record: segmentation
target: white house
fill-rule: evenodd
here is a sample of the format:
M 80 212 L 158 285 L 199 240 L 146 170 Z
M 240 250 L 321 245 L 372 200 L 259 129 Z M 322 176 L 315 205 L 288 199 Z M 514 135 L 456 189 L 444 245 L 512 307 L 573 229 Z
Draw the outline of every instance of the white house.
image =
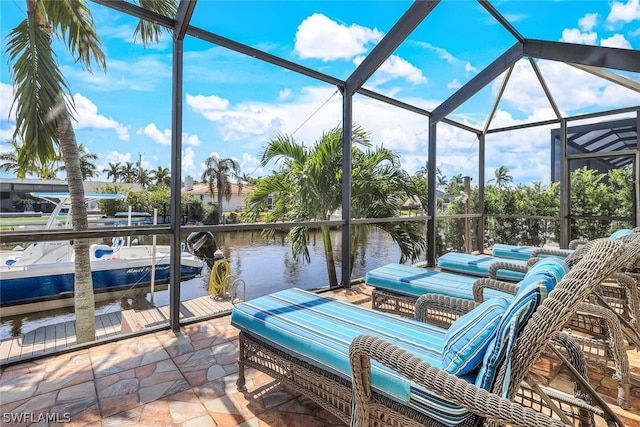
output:
M 249 194 L 253 190 L 253 186 L 244 184 L 240 187 L 237 183 L 231 183 L 232 196 L 229 201 L 223 200 L 223 211 L 227 212 L 232 211 L 240 211 L 243 209 L 244 203 Z M 214 192 L 211 196 L 207 183 L 198 183 L 194 184 L 192 178 L 191 180 L 187 177 L 184 188 L 182 190 L 182 195 L 190 194 L 195 196 L 204 203 L 212 202 L 217 203 L 218 197 L 217 189 L 214 188 Z

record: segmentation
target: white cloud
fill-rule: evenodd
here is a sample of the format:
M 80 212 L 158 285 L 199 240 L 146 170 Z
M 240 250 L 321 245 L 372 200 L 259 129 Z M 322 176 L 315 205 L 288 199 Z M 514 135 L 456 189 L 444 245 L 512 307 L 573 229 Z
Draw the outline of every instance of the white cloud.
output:
M 615 34 L 610 37 L 605 39 L 601 39 L 600 46 L 617 48 L 632 49 L 632 46 L 628 40 L 621 34 Z
M 458 60 L 455 56 L 448 52 L 446 49 L 438 47 L 426 42 L 416 42 L 417 45 L 432 51 L 436 53 L 440 58 L 451 64 L 455 64 Z
M 581 31 L 585 32 L 589 32 L 592 31 L 595 26 L 596 26 L 598 15 L 597 13 L 589 13 L 584 16 L 578 21 L 578 25 Z
M 427 83 L 427 78 L 423 75 L 422 71 L 405 60 L 396 55 L 391 55 L 376 71 L 373 76 L 374 80 L 374 85 L 382 84 L 393 79 L 402 78 L 411 83 Z M 365 56 L 359 56 L 353 59 L 357 67 L 364 60 Z
M 279 96 L 278 98 L 279 100 L 283 100 L 287 98 L 291 95 L 291 89 L 287 88 L 285 88 L 279 92 Z
M 10 117 L 10 109 L 14 98 L 13 87 L 12 85 L 3 83 L 0 82 L 0 98 L 2 101 L 0 104 L 0 119 L 5 120 L 9 119 L 10 121 L 15 122 L 15 111 L 12 112 Z
M 640 104 L 640 94 L 560 62 L 539 60 L 538 64 L 542 75 L 558 107 L 568 112 L 577 111 L 590 107 L 607 108 L 619 108 L 623 106 L 630 106 Z M 542 120 L 556 117 L 549 109 L 550 105 L 528 61 L 522 60 L 517 62 L 503 96 L 503 101 L 528 114 L 535 112 L 549 112 L 549 115 Z M 492 89 L 495 94 L 499 89 L 501 81 L 495 80 Z
M 157 143 L 161 145 L 171 145 L 171 129 L 165 129 L 164 131 L 160 131 L 154 123 L 149 123 L 143 130 L 138 132 L 143 134 L 147 136 Z M 187 133 L 183 132 L 182 137 L 182 144 L 189 146 L 200 146 L 201 143 L 198 135 L 193 134 L 191 135 Z
M 76 129 L 115 129 L 120 140 L 129 141 L 129 134 L 128 129 L 117 121 L 99 114 L 98 113 L 98 107 L 90 100 L 79 93 L 78 93 L 73 96 L 76 111 L 74 115 L 77 121 L 76 125 L 73 127 Z
M 15 131 L 15 108 L 10 114 L 10 110 L 14 95 L 13 90 L 13 86 L 11 85 L 0 82 L 0 98 L 3 102 L 0 102 L 0 141 L 3 142 L 9 139 L 12 139 Z
M 465 71 L 467 71 L 467 73 L 477 73 L 477 68 L 473 66 L 468 62 L 466 62 L 465 65 Z
M 635 20 L 640 20 L 640 0 L 627 0 L 627 3 L 619 2 L 613 2 L 610 12 L 606 19 L 608 24 L 615 24 L 619 22 L 626 23 L 631 22 Z
M 382 39 L 383 33 L 375 29 L 371 29 L 354 24 L 350 26 L 340 24 L 321 14 L 315 13 L 304 20 L 297 28 L 294 51 L 299 57 L 321 59 L 326 62 L 331 60 L 348 59 L 367 52 L 368 46 Z
M 186 96 L 186 102 L 192 109 L 196 111 L 211 110 L 226 110 L 229 106 L 229 101 L 214 95 L 209 96 L 205 96 L 200 94 L 194 96 L 187 93 Z
M 200 178 L 201 174 L 196 174 L 195 161 L 194 163 L 195 155 L 194 149 L 190 147 L 186 147 L 183 151 L 182 156 L 182 165 L 181 167 L 183 176 L 190 175 L 196 179 Z
M 597 33 L 593 32 L 583 32 L 578 29 L 575 28 L 571 29 L 564 29 L 560 41 L 570 43 L 590 45 L 596 45 L 597 39 L 598 38 Z
M 457 89 L 462 87 L 462 84 L 456 79 L 454 79 L 447 84 L 447 88 L 452 89 Z
M 163 145 L 171 145 L 171 129 L 165 129 L 164 131 L 160 131 L 154 123 L 149 123 L 143 130 L 143 134 L 147 136 L 157 143 Z

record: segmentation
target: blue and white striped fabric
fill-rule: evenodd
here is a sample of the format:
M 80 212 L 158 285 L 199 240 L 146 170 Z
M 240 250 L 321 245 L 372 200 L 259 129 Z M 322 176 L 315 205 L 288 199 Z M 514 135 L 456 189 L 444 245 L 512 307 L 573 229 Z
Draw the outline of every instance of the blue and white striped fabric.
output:
M 466 374 L 480 365 L 488 346 L 495 336 L 503 315 L 509 304 L 505 299 L 495 298 L 484 302 L 455 321 L 447 331 L 445 335 L 442 362 L 443 369 L 454 375 Z
M 468 276 L 423 268 L 399 264 L 389 264 L 369 271 L 365 275 L 365 282 L 370 286 L 398 294 L 417 298 L 426 293 L 433 293 L 463 299 L 473 299 L 472 288 L 477 278 Z M 486 290 L 485 299 L 501 297 L 511 299 L 513 296 L 494 290 Z
M 440 367 L 444 338 L 446 330 L 432 325 L 376 311 L 298 289 L 289 289 L 236 305 L 232 311 L 231 324 L 241 330 L 294 356 L 345 378 L 351 379 L 351 370 L 349 362 L 349 345 L 356 336 L 366 334 L 378 336 L 405 349 L 433 366 Z M 380 393 L 425 413 L 447 425 L 457 425 L 469 415 L 466 410 L 438 398 L 405 378 L 375 362 L 372 362 L 372 387 Z M 473 384 L 476 375 L 461 376 Z
M 488 277 L 489 273 L 489 269 L 492 264 L 500 261 L 523 266 L 527 266 L 527 261 L 501 258 L 491 256 L 477 255 L 453 252 L 449 252 L 439 257 L 437 266 L 443 270 L 479 277 Z M 497 274 L 497 278 L 501 280 L 517 281 L 524 278 L 524 273 L 508 270 L 500 270 Z
M 547 274 L 554 279 L 553 287 L 569 272 L 569 268 L 564 259 L 556 257 L 549 257 L 540 260 L 533 265 L 527 272 L 525 275 L 525 279 L 533 275 L 540 274 Z M 550 292 L 552 287 L 547 290 Z
M 475 384 L 479 387 L 489 389 L 494 379 L 498 367 L 502 361 L 509 358 L 517 335 L 543 300 L 547 297 L 548 284 L 550 277 L 545 274 L 533 275 L 522 281 L 521 285 L 516 295 L 503 315 L 495 338 L 489 345 L 485 353 Z
M 528 260 L 531 256 L 532 252 L 538 248 L 531 246 L 523 246 L 503 244 L 494 244 L 492 248 L 492 256 L 513 259 Z

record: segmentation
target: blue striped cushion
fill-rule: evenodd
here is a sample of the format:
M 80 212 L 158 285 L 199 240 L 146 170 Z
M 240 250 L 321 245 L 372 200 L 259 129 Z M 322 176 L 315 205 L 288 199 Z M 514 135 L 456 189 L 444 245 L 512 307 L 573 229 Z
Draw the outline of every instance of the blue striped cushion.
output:
M 531 246 L 523 246 L 503 244 L 494 244 L 492 248 L 492 255 L 495 257 L 499 257 L 511 259 L 515 259 L 528 260 L 531 256 L 531 254 L 535 248 Z
M 251 335 L 291 355 L 349 380 L 352 376 L 349 359 L 349 345 L 356 336 L 366 334 L 378 336 L 410 352 L 433 366 L 440 367 L 443 341 L 446 330 L 438 327 L 399 316 L 391 315 L 298 289 L 289 289 L 236 305 L 232 311 L 231 324 Z M 417 410 L 423 412 L 447 425 L 457 425 L 468 416 L 468 411 L 435 396 L 404 377 L 372 360 L 371 380 L 373 388 L 378 392 Z M 475 373 L 463 377 L 472 384 L 475 380 Z
M 610 239 L 612 239 L 614 240 L 634 233 L 634 231 L 630 229 L 622 229 L 615 232 L 610 235 Z
M 489 344 L 494 337 L 503 315 L 509 304 L 503 298 L 496 298 L 486 301 L 455 321 L 445 334 L 442 361 L 443 370 L 455 375 L 465 374 L 476 368 L 482 361 L 486 350 Z
M 474 283 L 477 279 L 473 277 L 399 264 L 390 264 L 368 271 L 365 276 L 366 283 L 371 286 L 401 295 L 411 296 L 417 298 L 426 293 L 432 293 L 465 299 L 473 299 L 472 288 Z M 510 298 L 512 297 L 496 290 L 486 290 L 485 299 L 501 297 Z
M 542 274 L 547 274 L 554 279 L 552 286 L 554 286 L 569 272 L 569 268 L 563 259 L 556 257 L 549 257 L 541 259 L 537 262 L 529 269 L 525 275 L 525 279 L 533 275 Z M 552 289 L 552 288 L 548 289 L 549 293 Z
M 485 353 L 483 361 L 476 380 L 476 385 L 482 388 L 489 389 L 492 383 L 498 367 L 504 359 L 509 357 L 517 335 L 543 300 L 548 296 L 549 283 L 552 279 L 546 274 L 533 275 L 522 281 L 516 295 L 503 315 L 501 323 L 497 331 L 495 339 L 491 341 Z
M 526 266 L 527 262 L 523 260 L 519 260 L 500 258 L 490 256 L 466 254 L 464 253 L 449 252 L 441 256 L 438 260 L 438 265 L 441 269 L 479 277 L 488 277 L 489 271 L 489 267 L 494 263 L 500 261 L 519 265 Z M 500 270 L 497 275 L 497 278 L 503 280 L 517 281 L 523 279 L 525 273 L 507 270 Z

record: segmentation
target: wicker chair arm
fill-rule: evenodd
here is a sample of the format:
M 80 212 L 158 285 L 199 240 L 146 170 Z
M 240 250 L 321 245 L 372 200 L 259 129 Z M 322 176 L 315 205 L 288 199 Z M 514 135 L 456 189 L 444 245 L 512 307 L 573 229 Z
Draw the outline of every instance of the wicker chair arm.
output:
M 541 254 L 542 255 L 564 257 L 571 255 L 573 251 L 565 249 L 547 248 L 537 248 L 532 251 L 531 257 L 539 258 Z
M 526 273 L 528 271 L 528 267 L 513 263 L 509 262 L 498 261 L 490 265 L 488 270 L 489 278 L 497 279 L 497 274 L 499 270 L 507 270 Z
M 578 248 L 578 247 L 587 243 L 589 241 L 586 239 L 575 239 L 571 241 L 570 242 L 568 246 L 569 249 L 574 250 Z
M 566 425 L 559 421 L 537 411 L 491 393 L 444 371 L 432 366 L 412 355 L 408 352 L 381 339 L 372 336 L 362 335 L 355 338 L 350 347 L 350 359 L 353 376 L 355 410 L 352 419 L 358 427 L 369 425 L 369 414 L 368 403 L 371 399 L 370 363 L 372 359 L 394 370 L 432 392 L 452 403 L 461 406 L 480 417 L 486 418 L 505 425 L 528 427 L 558 427 Z
M 640 297 L 637 283 L 635 278 L 630 273 L 616 273 L 612 276 L 616 279 L 618 285 L 624 288 L 629 306 L 629 312 L 631 319 L 630 318 L 632 324 L 636 325 L 636 328 L 640 328 Z
M 474 300 L 479 303 L 484 302 L 484 293 L 485 289 L 490 289 L 514 295 L 518 292 L 518 286 L 513 283 L 501 281 L 489 278 L 481 278 L 476 280 L 473 284 L 473 292 Z
M 459 317 L 469 312 L 479 304 L 477 302 L 438 294 L 424 294 L 418 298 L 415 304 L 415 319 L 421 322 L 429 322 L 429 318 L 428 314 L 431 309 L 440 312 L 450 313 L 455 317 Z

